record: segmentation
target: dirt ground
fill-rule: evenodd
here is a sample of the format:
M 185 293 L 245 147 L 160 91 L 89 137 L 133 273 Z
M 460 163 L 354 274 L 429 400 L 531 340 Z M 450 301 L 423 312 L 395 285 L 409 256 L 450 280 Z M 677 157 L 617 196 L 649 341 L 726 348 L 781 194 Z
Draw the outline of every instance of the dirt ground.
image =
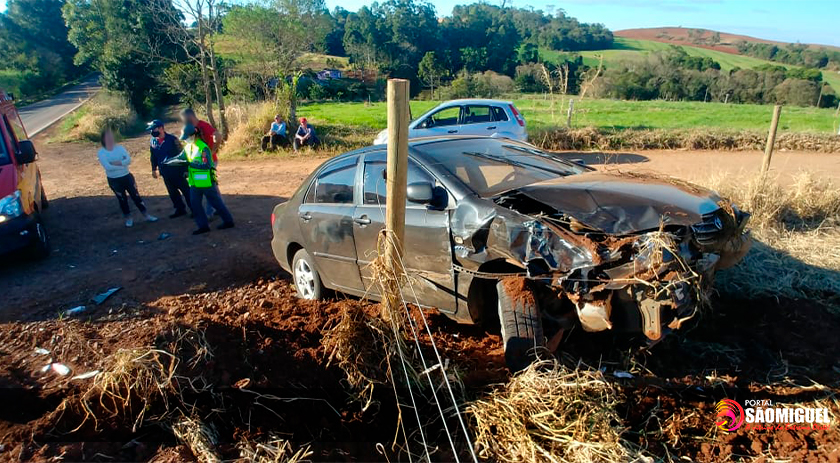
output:
M 89 390 L 91 379 L 73 380 L 69 377 L 101 368 L 107 357 L 121 349 L 145 346 L 176 351 L 185 362 L 183 374 L 213 386 L 214 394 L 193 388 L 185 392 L 194 414 L 213 425 L 218 435 L 218 452 L 227 460 L 240 455 L 235 443 L 279 436 L 298 446 L 311 445 L 317 461 L 405 461 L 392 444 L 397 428 L 397 413 L 390 385 L 375 388 L 375 405 L 365 410 L 353 399 L 341 372 L 322 343 L 324 334 L 352 307 L 375 313 L 374 305 L 340 297 L 317 304 L 297 300 L 287 275 L 279 269 L 271 253 L 269 216 L 274 205 L 291 195 L 308 173 L 324 160 L 310 154 L 276 159 L 221 161 L 221 191 L 236 220 L 236 228 L 192 237 L 193 223 L 189 218 L 167 219 L 171 207 L 161 180 L 151 178 L 145 136 L 123 142 L 135 158 L 132 170 L 151 212 L 161 217 L 158 223 L 139 222 L 127 230 L 90 144 L 48 144 L 49 132 L 37 138 L 43 178 L 52 205 L 46 216 L 54 251 L 44 262 L 27 261 L 23 256 L 4 256 L 0 266 L 2 298 L 0 344 L 0 460 L 171 461 L 193 460 L 194 456 L 165 426 L 145 423 L 135 429 L 118 415 L 95 410 L 96 421 L 73 404 Z M 624 437 L 665 462 L 683 456 L 692 461 L 840 461 L 840 440 L 836 420 L 829 431 L 743 430 L 727 434 L 714 426 L 714 405 L 719 399 L 769 399 L 779 404 L 829 403 L 837 420 L 840 409 L 833 400 L 838 389 L 840 339 L 836 336 L 837 317 L 809 301 L 717 299 L 695 326 L 640 354 L 618 337 L 574 332 L 562 343 L 565 356 L 603 369 L 609 378 L 615 370 L 631 371 L 635 378 L 618 380 L 623 396 L 621 412 L 628 429 Z M 459 377 L 465 399 L 474 399 L 507 378 L 499 336 L 476 327 L 458 325 L 431 312 L 430 323 L 437 345 Z M 647 152 L 603 155 L 568 153 L 563 155 L 613 169 L 652 170 L 690 178 L 725 171 L 734 175 L 757 169 L 761 153 Z M 783 180 L 800 167 L 836 179 L 840 171 L 840 156 L 778 152 L 773 164 Z M 61 362 L 73 371 L 67 377 L 39 370 L 50 361 Z M 90 298 L 114 286 L 123 288 L 99 306 Z M 426 437 L 443 449 L 449 447 L 442 434 Z M 151 415 L 160 411 L 160 402 L 138 407 Z M 82 314 L 63 316 L 63 310 L 85 304 Z M 439 450 L 432 459 L 446 461 L 453 457 Z M 420 349 L 429 352 L 430 340 L 423 335 Z M 197 354 L 204 340 L 213 353 Z

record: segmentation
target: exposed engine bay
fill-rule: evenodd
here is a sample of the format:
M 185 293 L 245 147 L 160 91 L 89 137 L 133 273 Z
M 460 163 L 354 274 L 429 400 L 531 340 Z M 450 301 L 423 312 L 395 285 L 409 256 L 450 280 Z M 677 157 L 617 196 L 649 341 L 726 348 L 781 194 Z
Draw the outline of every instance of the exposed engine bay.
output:
M 629 181 L 624 177 L 593 173 L 586 176 L 585 183 L 563 179 L 553 183 L 529 186 L 506 192 L 492 199 L 500 207 L 481 211 L 474 208 L 455 211 L 452 222 L 456 259 L 466 268 L 476 268 L 489 261 L 499 259 L 522 269 L 525 277 L 545 286 L 553 296 L 570 304 L 583 329 L 587 331 L 640 331 L 652 342 L 660 340 L 667 332 L 678 329 L 706 303 L 717 270 L 735 265 L 750 249 L 751 239 L 746 227 L 750 215 L 713 193 L 677 180 L 638 176 Z M 543 301 L 543 317 L 563 316 L 553 312 L 554 301 Z

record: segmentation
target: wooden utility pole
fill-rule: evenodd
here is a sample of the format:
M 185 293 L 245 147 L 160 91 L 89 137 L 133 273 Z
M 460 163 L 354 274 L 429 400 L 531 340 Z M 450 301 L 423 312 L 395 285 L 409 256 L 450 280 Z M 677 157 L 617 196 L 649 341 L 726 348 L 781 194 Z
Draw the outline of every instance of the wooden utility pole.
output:
M 772 119 L 765 149 L 765 151 L 761 171 L 762 176 L 766 175 L 769 170 L 769 168 L 775 143 L 776 135 L 782 107 L 781 105 L 775 105 Z
M 402 258 L 405 229 L 405 210 L 407 183 L 409 105 L 409 81 L 402 79 L 389 79 L 387 86 L 387 114 L 388 132 L 386 178 L 386 217 L 385 226 L 386 240 L 384 257 L 386 270 L 388 274 L 383 296 L 383 315 L 387 320 L 400 309 L 399 287 L 401 283 L 403 270 L 398 262 Z
M 569 128 L 571 127 L 572 117 L 574 109 L 574 99 L 570 99 L 569 101 L 569 105 L 567 115 L 566 127 Z

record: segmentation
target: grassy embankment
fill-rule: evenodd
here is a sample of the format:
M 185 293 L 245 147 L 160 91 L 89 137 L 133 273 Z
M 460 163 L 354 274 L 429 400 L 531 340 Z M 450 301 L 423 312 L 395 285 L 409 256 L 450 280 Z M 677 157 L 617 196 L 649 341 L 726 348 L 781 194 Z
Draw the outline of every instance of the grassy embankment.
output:
M 85 141 L 98 141 L 103 128 L 110 126 L 115 132 L 118 138 L 125 135 L 135 132 L 140 129 L 141 122 L 136 112 L 130 108 L 126 99 L 118 94 L 106 91 L 102 91 L 62 120 L 51 141 L 62 142 Z

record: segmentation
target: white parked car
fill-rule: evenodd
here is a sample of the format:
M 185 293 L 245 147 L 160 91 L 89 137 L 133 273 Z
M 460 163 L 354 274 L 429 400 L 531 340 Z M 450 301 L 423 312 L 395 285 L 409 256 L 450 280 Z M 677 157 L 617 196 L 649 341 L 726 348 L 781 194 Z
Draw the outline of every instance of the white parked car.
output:
M 444 102 L 411 122 L 409 126 L 409 139 L 415 138 L 452 135 L 489 136 L 503 137 L 523 141 L 528 139 L 525 119 L 512 102 L 486 99 L 463 99 Z M 373 145 L 387 143 L 388 133 L 387 129 L 380 132 L 374 140 Z

